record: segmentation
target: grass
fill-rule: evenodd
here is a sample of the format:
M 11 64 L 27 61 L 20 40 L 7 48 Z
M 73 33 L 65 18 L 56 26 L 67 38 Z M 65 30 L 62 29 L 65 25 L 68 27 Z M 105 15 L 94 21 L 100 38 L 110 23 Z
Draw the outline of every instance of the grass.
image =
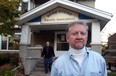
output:
M 116 72 L 110 72 L 112 73 L 108 73 L 108 76 L 116 76 Z

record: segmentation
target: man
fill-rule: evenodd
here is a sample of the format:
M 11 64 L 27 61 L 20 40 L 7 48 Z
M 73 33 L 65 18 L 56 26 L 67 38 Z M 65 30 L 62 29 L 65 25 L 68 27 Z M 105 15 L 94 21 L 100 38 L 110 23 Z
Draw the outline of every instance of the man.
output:
M 50 44 L 50 42 L 46 42 L 46 46 L 43 48 L 42 55 L 41 54 L 42 60 L 44 56 L 44 63 L 45 73 L 48 73 L 48 66 L 50 71 L 51 71 L 52 60 L 52 56 L 53 58 L 55 56 L 53 48 Z
M 69 44 L 69 49 L 66 53 L 61 56 L 53 63 L 52 67 L 51 76 L 107 76 L 106 63 L 103 57 L 99 54 L 93 51 L 92 51 L 85 46 L 87 42 L 88 34 L 88 27 L 85 23 L 81 22 L 74 22 L 70 24 L 69 24 L 67 28 L 67 30 L 66 39 Z

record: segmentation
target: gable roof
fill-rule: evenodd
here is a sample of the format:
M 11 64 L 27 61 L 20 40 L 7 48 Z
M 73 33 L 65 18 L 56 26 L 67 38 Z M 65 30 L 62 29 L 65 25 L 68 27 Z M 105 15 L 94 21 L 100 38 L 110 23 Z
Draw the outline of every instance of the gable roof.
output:
M 103 26 L 104 27 L 107 22 L 111 19 L 112 15 L 113 14 L 100 10 L 90 7 L 76 3 L 71 1 L 65 0 L 51 0 L 35 8 L 20 16 L 20 18 L 19 25 L 23 25 L 22 24 L 27 22 L 37 17 L 38 15 L 38 17 L 47 12 L 60 6 L 61 7 L 63 7 L 79 13 L 92 17 L 97 19 L 100 20 L 100 21 Z

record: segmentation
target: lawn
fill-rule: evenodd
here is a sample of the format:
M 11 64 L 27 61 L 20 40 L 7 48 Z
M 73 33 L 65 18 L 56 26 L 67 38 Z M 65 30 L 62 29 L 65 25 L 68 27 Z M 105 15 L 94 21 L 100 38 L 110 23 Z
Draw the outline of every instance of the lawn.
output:
M 116 72 L 111 72 L 113 73 L 108 73 L 108 76 L 116 76 Z

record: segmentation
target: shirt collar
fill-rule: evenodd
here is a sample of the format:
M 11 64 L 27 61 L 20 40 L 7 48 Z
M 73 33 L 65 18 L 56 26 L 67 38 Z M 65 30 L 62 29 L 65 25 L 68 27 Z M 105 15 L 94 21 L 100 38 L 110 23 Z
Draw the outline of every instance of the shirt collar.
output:
M 73 58 L 72 57 L 72 55 L 71 50 L 70 48 L 68 52 L 69 57 Z M 85 48 L 87 55 L 88 57 L 89 55 L 89 50 L 86 46 Z
M 86 51 L 85 46 L 83 48 L 78 50 L 71 47 L 70 48 L 71 54 L 76 55 L 78 55 L 84 53 Z

